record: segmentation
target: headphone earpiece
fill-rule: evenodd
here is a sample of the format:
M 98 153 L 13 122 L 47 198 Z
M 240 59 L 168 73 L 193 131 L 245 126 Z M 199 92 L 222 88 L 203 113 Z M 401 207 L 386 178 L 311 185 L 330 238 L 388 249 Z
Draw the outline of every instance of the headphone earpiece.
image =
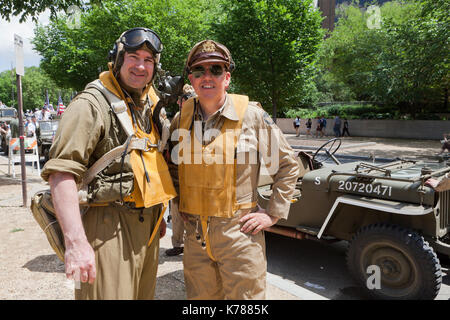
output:
M 234 61 L 231 61 L 230 66 L 229 64 L 229 68 L 230 74 L 235 68 L 235 66 Z
M 110 62 L 113 62 L 114 63 L 116 58 L 117 52 L 117 43 L 115 43 L 113 49 L 109 51 L 108 57 Z

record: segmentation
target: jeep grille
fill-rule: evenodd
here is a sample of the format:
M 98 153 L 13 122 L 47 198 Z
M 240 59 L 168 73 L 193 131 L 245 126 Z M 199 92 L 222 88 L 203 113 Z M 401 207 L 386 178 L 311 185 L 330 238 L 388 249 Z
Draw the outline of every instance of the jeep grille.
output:
M 450 212 L 450 191 L 445 191 L 443 192 L 439 192 L 440 208 L 439 206 L 440 216 L 440 225 L 441 229 L 443 229 L 447 228 L 450 224 L 449 220 Z

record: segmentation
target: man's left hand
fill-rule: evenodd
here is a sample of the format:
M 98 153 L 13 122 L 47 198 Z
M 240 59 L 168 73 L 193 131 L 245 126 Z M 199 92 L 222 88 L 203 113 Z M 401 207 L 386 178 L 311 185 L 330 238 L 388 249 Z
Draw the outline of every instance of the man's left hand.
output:
M 258 206 L 258 210 L 255 212 L 249 213 L 243 216 L 239 221 L 244 224 L 241 228 L 241 232 L 246 233 L 252 232 L 253 235 L 257 234 L 258 232 L 275 224 L 279 219 L 279 218 L 270 215 L 266 213 L 265 209 L 263 209 Z

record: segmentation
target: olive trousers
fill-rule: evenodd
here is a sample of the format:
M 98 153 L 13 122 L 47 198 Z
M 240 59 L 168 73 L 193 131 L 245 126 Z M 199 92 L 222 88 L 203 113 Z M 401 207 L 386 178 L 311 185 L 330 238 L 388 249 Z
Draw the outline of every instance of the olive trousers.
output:
M 240 231 L 239 214 L 232 218 L 225 218 L 211 217 L 208 225 L 209 243 L 213 257 L 216 261 L 211 260 L 201 240 L 197 240 L 197 234 L 202 235 L 201 224 L 197 215 L 188 215 L 189 219 L 185 224 L 186 233 L 183 262 L 187 299 L 211 299 L 217 300 L 230 299 L 234 300 L 255 299 L 265 299 L 266 281 L 266 270 L 267 266 L 265 250 L 265 240 L 263 230 L 255 235 L 245 234 Z
M 83 223 L 88 240 L 95 252 L 96 268 L 96 278 L 94 284 L 81 283 L 81 288 L 75 291 L 75 299 L 80 300 L 120 300 L 143 299 L 154 299 L 159 249 L 159 230 L 150 246 L 147 245 L 161 210 L 159 205 L 144 209 L 129 209 L 125 207 L 116 205 L 104 207 L 91 207 L 83 217 Z

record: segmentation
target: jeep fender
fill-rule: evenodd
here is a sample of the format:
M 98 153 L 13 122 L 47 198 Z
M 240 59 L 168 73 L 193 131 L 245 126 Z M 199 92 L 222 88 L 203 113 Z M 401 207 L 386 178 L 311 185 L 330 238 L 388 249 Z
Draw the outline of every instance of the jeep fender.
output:
M 338 197 L 337 197 L 324 222 L 317 236 L 320 239 L 327 227 L 337 208 L 341 204 L 345 204 L 375 210 L 382 212 L 413 216 L 417 216 L 426 215 L 434 211 L 432 206 L 424 206 L 416 204 L 412 204 L 382 199 L 376 199 L 353 195 L 343 195 Z

